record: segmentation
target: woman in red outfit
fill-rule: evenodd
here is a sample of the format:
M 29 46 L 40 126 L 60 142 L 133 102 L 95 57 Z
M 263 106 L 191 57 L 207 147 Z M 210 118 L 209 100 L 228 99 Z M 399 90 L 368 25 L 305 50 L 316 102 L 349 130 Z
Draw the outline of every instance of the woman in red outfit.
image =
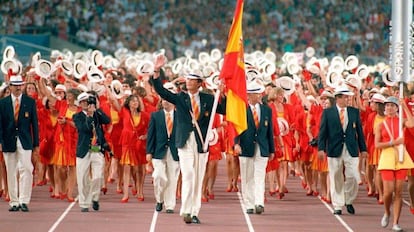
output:
M 414 141 L 414 128 L 407 128 L 404 132 L 405 143 L 406 149 L 410 156 L 413 161 L 414 161 L 414 143 L 410 141 Z M 414 214 L 414 168 L 408 170 L 408 191 L 410 202 L 410 210 L 411 214 Z M 413 112 L 414 108 L 414 103 L 413 105 L 414 99 L 414 94 L 412 91 L 410 95 L 410 100 L 408 100 L 408 106 L 410 106 L 410 112 Z
M 387 227 L 391 216 L 391 203 L 393 206 L 393 231 L 402 231 L 402 228 L 398 225 L 402 206 L 402 188 L 409 169 L 414 168 L 414 164 L 404 146 L 405 139 L 399 130 L 400 123 L 400 119 L 398 116 L 398 108 L 399 104 L 403 104 L 402 107 L 407 116 L 407 120 L 401 122 L 404 128 L 414 128 L 414 120 L 409 110 L 404 101 L 400 101 L 395 97 L 392 96 L 387 98 L 385 102 L 385 111 L 386 117 L 382 124 L 376 127 L 375 136 L 375 148 L 382 149 L 378 165 L 378 170 L 380 171 L 383 182 L 384 190 L 384 214 L 381 221 L 381 227 Z M 400 162 L 400 149 L 403 149 L 403 160 Z
M 321 199 L 327 203 L 331 203 L 331 199 L 329 189 L 329 185 L 327 157 L 322 160 L 319 159 L 317 153 L 317 141 L 323 110 L 328 108 L 335 104 L 334 96 L 330 91 L 324 90 L 319 97 L 320 101 L 320 105 L 313 104 L 310 108 L 309 114 L 308 129 L 309 140 L 311 144 L 312 148 L 312 166 L 313 178 L 314 180 L 319 179 L 321 186 Z M 314 189 L 317 189 L 316 184 Z
M 142 106 L 141 106 L 137 95 L 129 95 L 126 99 L 123 107 L 121 111 L 122 124 L 123 124 L 121 135 L 122 155 L 120 163 L 124 167 L 123 184 L 123 197 L 121 201 L 123 203 L 128 202 L 129 196 L 128 188 L 131 175 L 135 182 L 134 185 L 138 194 L 138 201 L 144 201 L 143 188 L 145 172 L 145 165 L 147 164 L 146 157 L 146 151 L 145 149 L 147 133 L 149 121 L 149 115 L 145 112 L 141 111 Z
M 123 167 L 119 162 L 121 158 L 122 154 L 122 147 L 120 142 L 122 129 L 122 122 L 120 114 L 121 108 L 122 103 L 124 99 L 120 97 L 113 96 L 113 93 L 108 92 L 109 101 L 105 101 L 107 104 L 102 105 L 101 107 L 106 114 L 110 116 L 111 122 L 107 128 L 107 133 L 106 137 L 111 149 L 113 155 L 110 159 L 108 170 L 108 175 L 106 179 L 107 183 L 111 183 L 115 180 L 114 175 L 117 174 L 118 178 L 117 188 L 116 189 L 117 193 L 123 193 L 122 187 Z
M 214 185 L 217 175 L 218 161 L 222 159 L 222 154 L 225 150 L 224 138 L 222 122 L 223 122 L 223 116 L 216 113 L 214 120 L 213 126 L 213 130 L 215 130 L 215 134 L 217 140 L 210 142 L 208 160 L 205 175 L 203 180 L 202 191 L 202 202 L 208 202 L 209 199 L 214 199 L 215 197 L 213 190 Z
M 59 84 L 52 95 L 48 90 L 45 95 L 46 95 L 51 103 L 55 105 L 55 109 L 59 111 L 57 122 L 57 127 L 54 135 L 55 147 L 52 162 L 55 167 L 55 182 L 54 191 L 51 197 L 63 199 L 67 199 L 70 203 L 74 201 L 74 189 L 76 185 L 76 151 L 77 135 L 76 128 L 71 117 L 81 109 L 74 103 L 80 91 L 76 89 L 69 89 L 66 93 L 66 99 L 64 98 L 65 94 L 64 89 L 59 87 Z M 43 82 L 39 82 L 39 87 L 41 86 Z
M 231 123 L 228 123 L 224 118 L 224 125 L 223 123 L 224 133 L 224 138 L 226 158 L 226 165 L 227 181 L 227 185 L 226 192 L 239 192 L 238 183 L 240 172 L 239 159 L 238 155 L 234 153 L 233 146 L 234 146 L 234 142 L 233 138 L 237 135 L 234 128 Z
M 23 92 L 25 94 L 29 96 L 35 100 L 36 104 L 36 108 L 38 109 L 43 106 L 42 105 L 42 99 L 39 99 L 38 90 L 36 84 L 33 82 L 26 82 Z M 39 158 L 39 153 L 33 153 L 32 156 L 32 161 L 34 169 L 33 173 L 38 173 L 43 171 L 40 170 L 44 168 L 41 162 L 39 162 L 40 156 Z M 42 180 L 36 181 L 35 178 L 39 178 L 39 175 L 33 175 L 33 183 L 35 183 L 38 185 L 42 185 L 46 184 L 46 180 Z M 39 127 L 42 122 L 43 121 L 39 121 Z
M 273 131 L 274 137 L 274 143 L 276 147 L 275 150 L 276 157 L 268 162 L 266 169 L 266 176 L 269 187 L 269 193 L 271 197 L 276 194 L 278 186 L 280 186 L 279 169 L 280 165 L 279 160 L 283 155 L 283 149 L 282 151 L 283 143 L 282 138 L 280 134 L 279 123 L 278 125 L 277 116 L 276 105 L 273 103 L 276 99 L 276 93 L 275 88 L 271 88 L 268 93 L 267 104 L 272 110 Z
M 38 174 L 39 182 L 36 184 L 40 186 L 47 183 L 46 176 L 49 178 L 51 186 L 55 186 L 54 173 L 54 168 L 52 162 L 53 155 L 55 147 L 54 135 L 57 125 L 58 112 L 53 104 L 45 97 L 44 103 L 38 108 L 39 130 L 39 135 L 40 147 L 39 151 L 40 159 L 39 172 Z
M 285 93 L 283 89 L 279 87 L 275 87 L 276 100 L 272 103 L 275 104 L 276 113 L 283 142 L 283 146 L 281 148 L 283 151 L 283 157 L 279 158 L 280 164 L 279 172 L 280 178 L 279 195 L 279 199 L 282 199 L 287 191 L 286 184 L 288 176 L 289 162 L 294 162 L 295 160 L 293 153 L 293 145 L 294 137 L 293 139 L 294 131 L 292 127 L 294 121 L 293 110 L 291 105 L 285 102 Z

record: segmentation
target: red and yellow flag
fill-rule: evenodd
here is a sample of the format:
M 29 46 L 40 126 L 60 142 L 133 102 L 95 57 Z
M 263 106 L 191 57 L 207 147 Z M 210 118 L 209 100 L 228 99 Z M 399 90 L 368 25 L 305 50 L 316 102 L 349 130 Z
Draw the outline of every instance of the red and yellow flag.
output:
M 247 129 L 247 123 L 246 108 L 247 102 L 246 83 L 244 59 L 242 28 L 243 0 L 238 0 L 236 7 L 232 24 L 230 29 L 227 46 L 225 53 L 223 66 L 220 74 L 220 78 L 224 79 L 227 89 L 227 98 L 226 119 L 233 124 L 233 125 L 238 135 Z

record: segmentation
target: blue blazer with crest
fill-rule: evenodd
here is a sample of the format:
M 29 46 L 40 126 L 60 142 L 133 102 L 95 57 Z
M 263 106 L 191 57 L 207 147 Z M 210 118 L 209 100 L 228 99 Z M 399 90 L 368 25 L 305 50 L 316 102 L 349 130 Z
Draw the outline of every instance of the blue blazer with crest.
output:
M 177 149 L 175 145 L 176 118 L 174 116 L 173 124 L 173 128 L 170 137 L 168 137 L 164 110 L 160 110 L 152 113 L 151 116 L 147 134 L 146 154 L 152 154 L 152 158 L 157 159 L 163 159 L 166 154 L 168 148 L 170 149 L 172 156 L 175 161 L 179 160 Z
M 347 107 L 348 124 L 344 132 L 341 124 L 337 107 L 333 106 L 323 111 L 320 128 L 318 139 L 318 150 L 321 151 L 321 150 L 326 152 L 328 157 L 337 157 L 341 156 L 344 144 L 346 146 L 348 151 L 352 157 L 358 157 L 360 152 L 368 151 L 367 150 L 362 128 L 359 110 L 353 107 Z
M 241 146 L 242 152 L 239 156 L 248 157 L 253 157 L 255 153 L 255 145 L 259 144 L 260 154 L 263 157 L 268 157 L 270 153 L 275 153 L 275 148 L 273 136 L 273 130 L 272 113 L 271 108 L 265 105 L 260 104 L 260 116 L 259 125 L 256 129 L 252 111 L 248 105 L 247 108 L 247 129 L 235 138 L 235 144 L 239 144 Z
M 24 150 L 33 150 L 34 147 L 39 147 L 38 119 L 35 100 L 28 96 L 24 94 L 21 97 L 19 114 L 17 124 L 14 121 L 14 112 L 12 100 L 12 96 L 8 96 L 0 100 L 0 144 L 2 144 L 3 152 L 15 152 L 17 148 L 16 144 L 17 138 L 19 138 Z

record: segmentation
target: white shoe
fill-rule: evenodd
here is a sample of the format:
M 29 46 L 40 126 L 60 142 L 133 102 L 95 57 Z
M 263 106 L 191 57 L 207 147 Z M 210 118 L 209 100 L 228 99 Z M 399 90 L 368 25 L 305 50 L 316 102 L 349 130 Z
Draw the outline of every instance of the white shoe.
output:
M 388 226 L 389 222 L 389 216 L 385 214 L 384 214 L 381 220 L 381 226 L 384 228 Z
M 394 224 L 392 228 L 392 232 L 393 231 L 399 232 L 404 230 L 397 224 Z

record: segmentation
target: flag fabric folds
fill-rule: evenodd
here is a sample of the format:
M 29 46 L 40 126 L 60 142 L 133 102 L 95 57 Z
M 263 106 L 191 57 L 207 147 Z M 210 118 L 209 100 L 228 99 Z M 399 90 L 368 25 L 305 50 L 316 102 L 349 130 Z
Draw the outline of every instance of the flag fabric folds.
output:
M 238 0 L 237 2 L 233 20 L 230 30 L 222 68 L 220 75 L 220 77 L 226 85 L 227 89 L 227 102 L 226 115 L 227 121 L 232 123 L 238 135 L 247 129 L 247 123 L 246 108 L 247 104 L 246 81 L 245 72 L 243 43 L 242 30 L 243 0 Z

